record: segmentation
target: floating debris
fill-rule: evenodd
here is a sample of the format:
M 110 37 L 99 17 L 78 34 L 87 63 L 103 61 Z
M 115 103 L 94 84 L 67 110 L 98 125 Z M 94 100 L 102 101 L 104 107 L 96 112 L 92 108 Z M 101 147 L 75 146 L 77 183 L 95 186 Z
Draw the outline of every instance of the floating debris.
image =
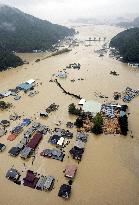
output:
M 56 78 L 55 80 L 55 84 L 56 82 L 57 86 L 61 88 L 65 94 L 75 97 L 77 99 L 82 99 L 80 95 L 77 95 L 66 91 L 57 80 Z

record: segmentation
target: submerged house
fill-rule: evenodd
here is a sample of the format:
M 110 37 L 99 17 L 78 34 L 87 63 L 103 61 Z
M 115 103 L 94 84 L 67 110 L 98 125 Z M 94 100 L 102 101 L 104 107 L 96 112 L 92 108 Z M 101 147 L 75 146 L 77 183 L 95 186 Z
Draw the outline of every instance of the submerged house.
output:
M 46 112 L 40 112 L 40 117 L 45 117 L 43 118 L 48 117 L 48 113 Z
M 80 148 L 75 146 L 69 151 L 73 158 L 74 159 L 81 161 L 84 151 L 84 148 Z
M 6 120 L 1 120 L 0 123 L 3 127 L 7 127 L 10 126 L 10 121 Z
M 12 147 L 9 151 L 8 153 L 12 156 L 14 157 L 18 156 L 21 150 L 21 148 L 17 147 Z
M 46 157 L 54 159 L 61 161 L 63 161 L 65 155 L 61 150 L 55 149 L 45 149 L 47 150 L 43 150 L 43 153 L 42 151 L 40 155 Z
M 75 176 L 77 170 L 77 166 L 75 165 L 68 165 L 67 167 L 66 165 L 65 172 L 65 177 L 73 179 Z
M 16 87 L 20 90 L 22 90 L 26 92 L 33 89 L 33 85 L 31 84 L 25 83 L 23 83 L 19 85 Z
M 60 188 L 59 193 L 58 191 L 58 196 L 63 198 L 68 199 L 70 197 L 71 193 L 71 186 L 66 184 L 63 184 Z
M 31 188 L 35 188 L 37 183 L 39 179 L 37 176 L 37 174 L 30 170 L 28 170 L 25 178 L 23 179 L 24 181 L 23 185 L 26 186 L 30 187 Z
M 8 171 L 6 174 L 6 178 L 7 178 L 12 181 L 15 182 L 17 182 L 19 179 L 21 175 L 20 174 L 16 169 L 12 168 L 9 170 Z
M 14 128 L 13 129 L 11 132 L 12 134 L 16 135 L 20 134 L 23 130 L 23 127 L 20 125 L 19 125 Z
M 44 188 L 44 185 L 46 181 L 47 177 L 45 176 L 41 176 L 36 185 L 36 189 L 41 190 L 45 189 Z
M 3 128 L 0 127 L 0 137 L 4 136 L 5 135 L 7 131 Z
M 50 190 L 52 190 L 54 185 L 55 179 L 53 176 L 48 176 L 46 179 L 46 180 L 44 184 L 43 188 L 45 191 Z
M 67 73 L 63 71 L 59 71 L 56 76 L 56 77 L 63 78 L 67 78 Z
M 37 132 L 26 146 L 34 150 L 36 149 L 36 148 L 40 142 L 43 136 L 43 134 L 39 132 Z
M 31 123 L 31 120 L 27 118 L 23 119 L 23 120 L 21 124 L 21 126 L 24 126 L 22 127 L 27 126 Z
M 86 133 L 82 132 L 78 132 L 76 138 L 76 140 L 80 140 L 85 143 L 87 142 L 88 137 Z
M 3 152 L 6 148 L 6 146 L 4 144 L 0 143 L 0 152 Z
M 30 156 L 32 152 L 32 148 L 28 147 L 23 147 L 25 148 L 21 151 L 20 156 L 21 158 L 26 159 Z

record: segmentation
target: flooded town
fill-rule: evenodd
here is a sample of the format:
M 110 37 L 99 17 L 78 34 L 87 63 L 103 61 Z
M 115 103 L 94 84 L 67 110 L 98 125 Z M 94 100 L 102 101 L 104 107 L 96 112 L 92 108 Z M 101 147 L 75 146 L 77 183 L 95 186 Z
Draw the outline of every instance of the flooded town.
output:
M 135 205 L 139 204 L 139 196 L 138 192 L 139 186 L 139 129 L 138 124 L 139 108 L 139 72 L 138 68 L 132 68 L 129 65 L 118 60 L 112 55 L 109 46 L 110 40 L 123 29 L 115 26 L 99 25 L 76 25 L 75 28 L 79 33 L 75 35 L 73 39 L 66 39 L 60 42 L 58 49 L 64 49 L 68 47 L 69 51 L 54 56 L 49 53 L 17 53 L 22 59 L 28 63 L 16 68 L 4 71 L 0 73 L 0 95 L 1 99 L 0 110 L 0 160 L 1 164 L 0 171 L 0 205 L 7 205 L 20 204 L 22 205 L 53 204 L 61 205 L 65 204 L 80 205 L 90 204 L 99 205 Z M 93 126 L 97 115 L 103 122 L 102 128 L 100 136 L 93 133 Z M 128 125 L 128 131 L 123 130 L 122 120 L 125 115 Z M 61 198 L 70 198 L 66 201 Z

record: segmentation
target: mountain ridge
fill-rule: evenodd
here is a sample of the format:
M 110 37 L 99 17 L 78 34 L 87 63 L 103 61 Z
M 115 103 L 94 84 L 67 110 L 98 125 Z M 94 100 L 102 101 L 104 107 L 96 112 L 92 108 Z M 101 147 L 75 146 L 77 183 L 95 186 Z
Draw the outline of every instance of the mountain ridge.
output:
M 50 22 L 46 20 L 42 20 L 31 15 L 23 12 L 18 9 L 7 6 L 4 6 L 0 7 L 0 47 L 6 49 L 10 51 L 25 52 L 32 52 L 32 50 L 44 50 L 48 49 L 54 44 L 58 42 L 58 40 L 64 39 L 67 36 L 72 35 L 74 34 L 74 30 L 66 27 L 55 24 L 53 24 Z

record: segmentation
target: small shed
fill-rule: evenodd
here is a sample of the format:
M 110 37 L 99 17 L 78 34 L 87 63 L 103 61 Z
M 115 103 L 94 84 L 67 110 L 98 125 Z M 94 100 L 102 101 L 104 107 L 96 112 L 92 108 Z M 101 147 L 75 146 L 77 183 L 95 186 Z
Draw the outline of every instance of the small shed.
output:
M 63 78 L 67 78 L 67 73 L 63 71 L 61 71 L 57 73 L 56 77 Z
M 81 99 L 78 104 L 81 106 L 83 106 L 86 101 L 85 99 Z

